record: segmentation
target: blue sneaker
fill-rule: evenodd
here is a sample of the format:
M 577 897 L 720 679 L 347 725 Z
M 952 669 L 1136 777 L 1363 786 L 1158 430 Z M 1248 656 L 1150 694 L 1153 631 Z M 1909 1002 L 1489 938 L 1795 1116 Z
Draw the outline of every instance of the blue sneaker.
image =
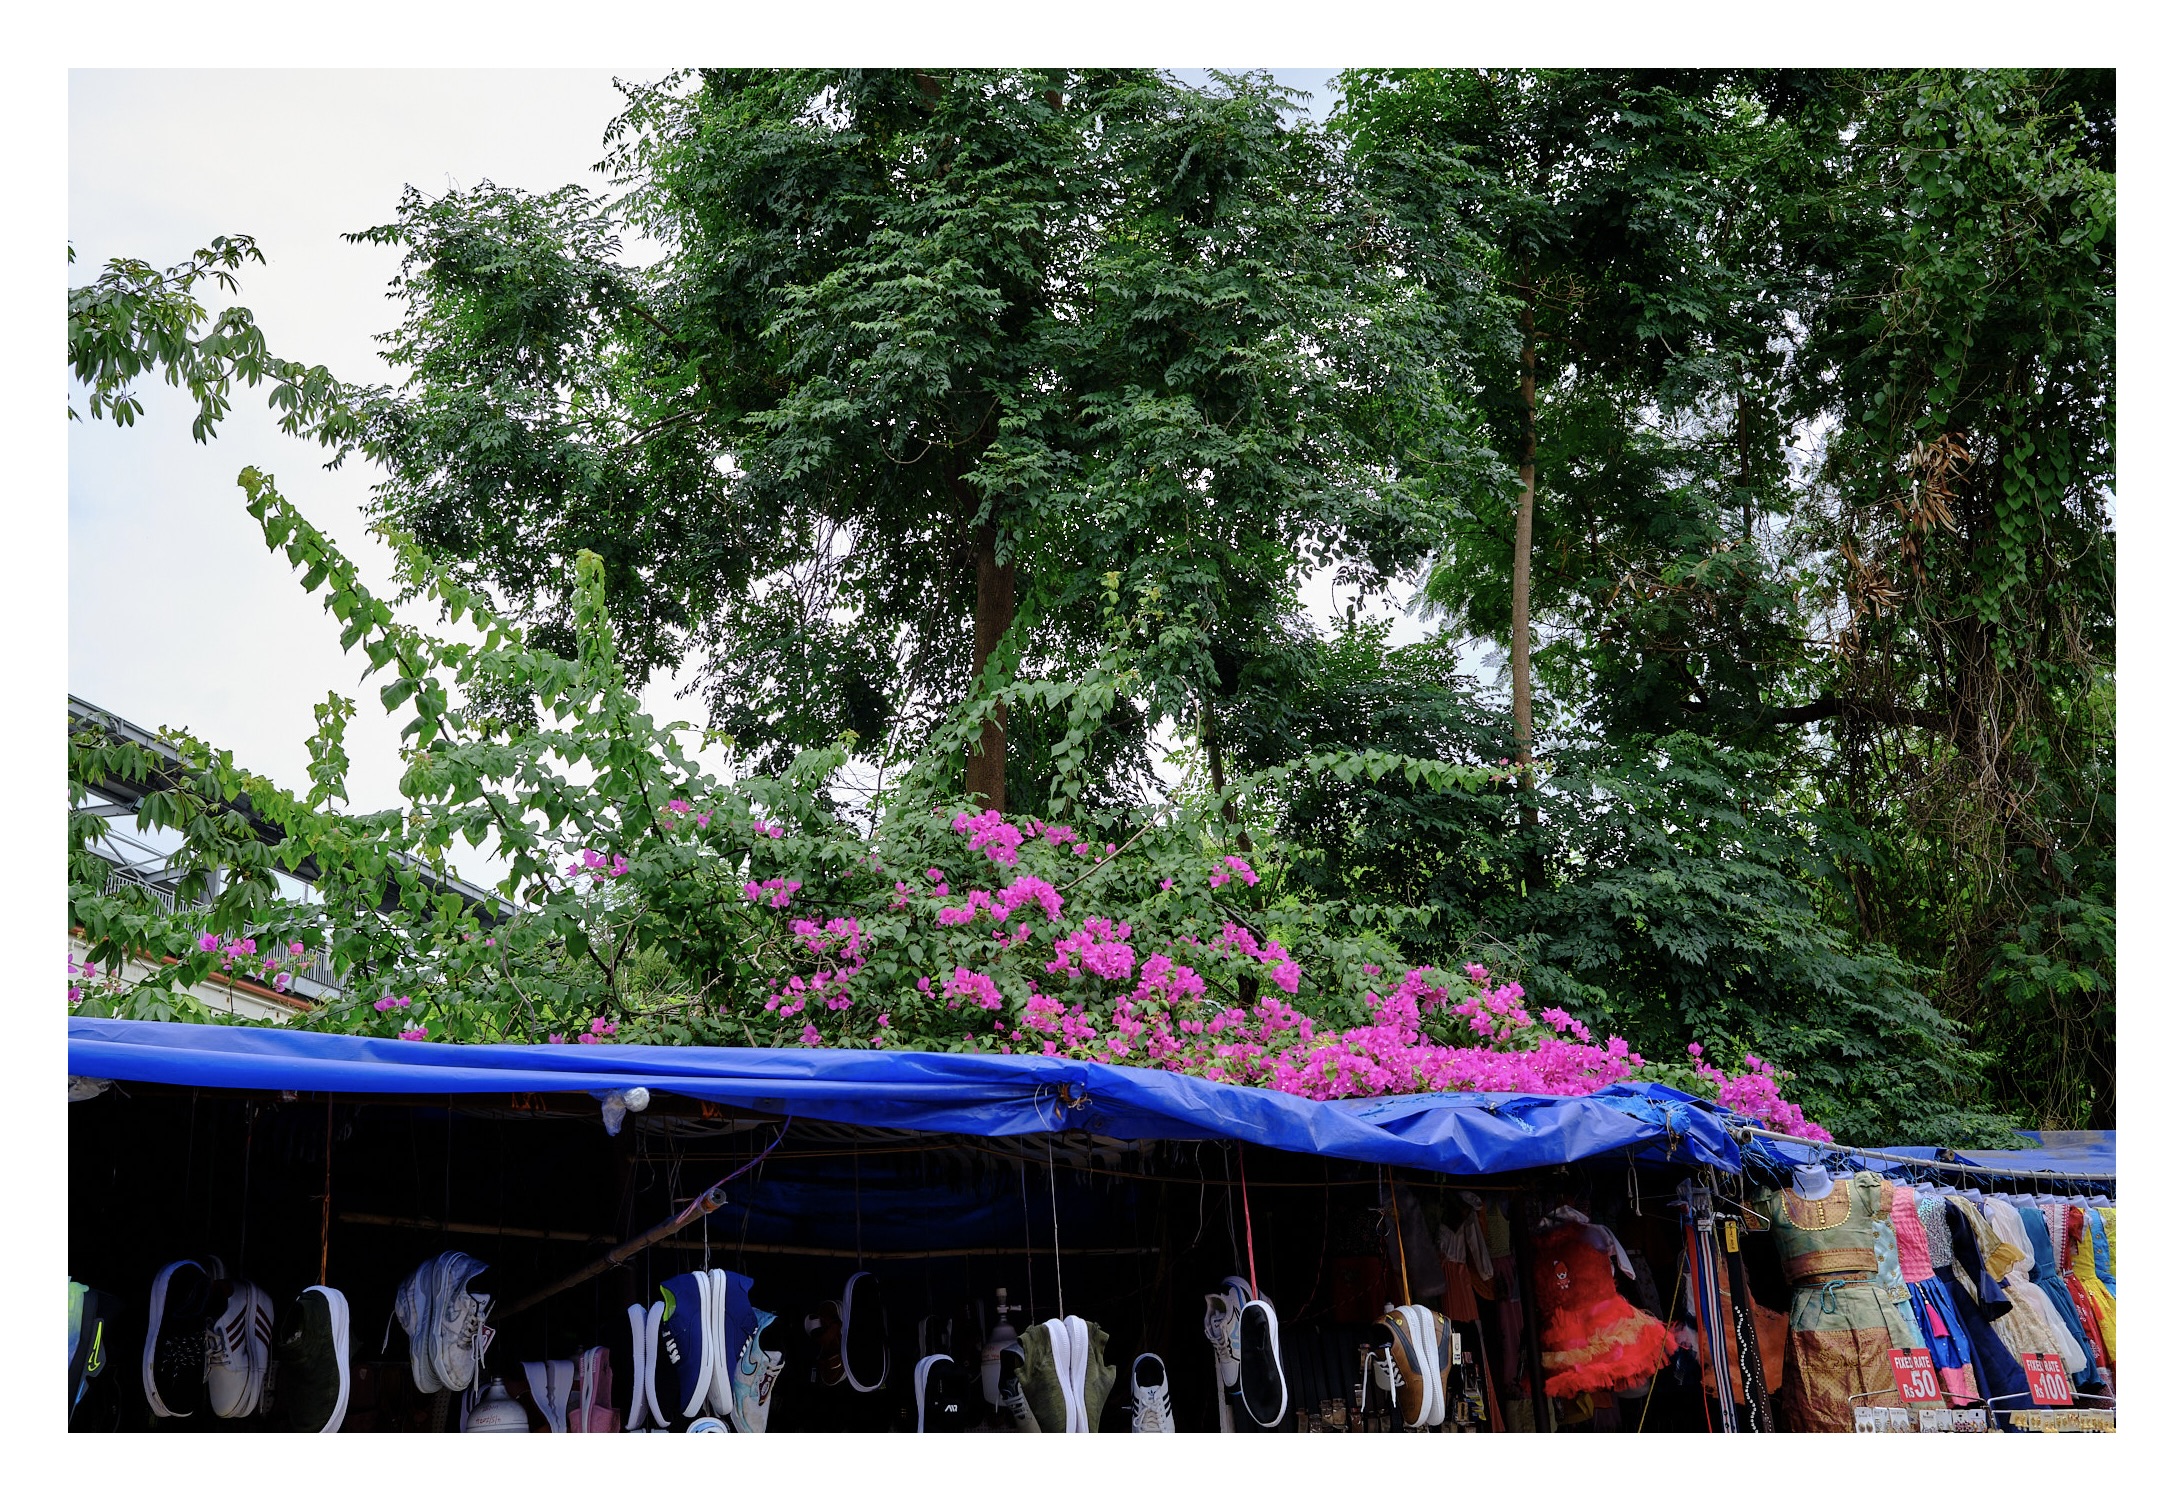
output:
M 729 1416 L 733 1407 L 733 1371 L 744 1349 L 759 1327 L 747 1296 L 753 1285 L 751 1278 L 716 1267 L 708 1273 L 711 1279 L 714 1359 L 711 1378 L 711 1410 L 719 1416 Z
M 711 1392 L 713 1364 L 712 1281 L 704 1272 L 679 1274 L 660 1285 L 663 1309 L 657 1348 L 658 1367 L 653 1377 L 658 1407 L 670 1417 L 696 1418 Z

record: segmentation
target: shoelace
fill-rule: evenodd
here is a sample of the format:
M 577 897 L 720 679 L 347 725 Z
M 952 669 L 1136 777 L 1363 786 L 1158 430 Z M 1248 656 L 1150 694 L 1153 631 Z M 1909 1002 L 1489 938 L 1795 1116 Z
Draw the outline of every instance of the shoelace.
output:
M 1166 1386 L 1153 1389 L 1140 1404 L 1136 1414 L 1140 1431 L 1168 1431 L 1173 1430 L 1172 1405 Z M 1146 1418 L 1154 1419 L 1149 1425 Z

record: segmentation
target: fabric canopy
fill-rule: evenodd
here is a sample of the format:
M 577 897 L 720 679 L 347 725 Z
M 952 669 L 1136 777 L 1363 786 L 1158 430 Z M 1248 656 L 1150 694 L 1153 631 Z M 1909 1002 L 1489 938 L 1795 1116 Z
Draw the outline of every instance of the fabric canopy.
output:
M 1741 1158 L 1725 1117 L 1707 1104 L 1664 1086 L 1614 1085 L 1581 1098 L 1449 1092 L 1328 1102 L 1159 1071 L 1035 1056 L 815 1049 L 437 1044 L 267 1028 L 71 1018 L 68 1069 L 76 1076 L 202 1087 L 371 1094 L 603 1093 L 638 1086 L 762 1114 L 874 1127 L 999 1137 L 1065 1129 L 1122 1139 L 1231 1139 L 1294 1152 L 1469 1176 L 1533 1169 L 1613 1153 L 1735 1170 Z

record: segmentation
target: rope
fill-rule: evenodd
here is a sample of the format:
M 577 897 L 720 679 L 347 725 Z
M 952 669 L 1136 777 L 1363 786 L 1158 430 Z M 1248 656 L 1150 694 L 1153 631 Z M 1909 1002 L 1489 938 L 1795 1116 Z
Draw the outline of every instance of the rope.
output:
M 1047 1137 L 1050 1199 L 1050 1212 L 1053 1230 L 1057 1295 L 1057 1317 L 1066 1318 L 1062 1284 L 1062 1266 L 1055 1170 L 1052 1157 L 1051 1134 Z
M 1237 1160 L 1239 1183 L 1244 1218 L 1247 1267 L 1252 1289 L 1252 1295 L 1255 1300 L 1261 1296 L 1256 1271 L 1252 1221 L 1248 1193 L 1248 1180 L 1245 1175 L 1242 1151 L 1239 1147 Z

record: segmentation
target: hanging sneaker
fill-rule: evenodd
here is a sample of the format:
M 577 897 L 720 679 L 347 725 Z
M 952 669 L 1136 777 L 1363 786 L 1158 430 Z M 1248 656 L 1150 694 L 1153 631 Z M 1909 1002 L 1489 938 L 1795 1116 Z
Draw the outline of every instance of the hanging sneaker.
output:
M 632 1371 L 628 1408 L 623 1430 L 634 1432 L 644 1428 L 648 1409 L 650 1339 L 648 1333 L 648 1310 L 645 1304 L 631 1304 L 627 1310 L 631 1329 Z
M 731 1374 L 731 1400 L 727 1416 L 738 1432 L 761 1433 L 766 1431 L 771 1399 L 785 1362 L 782 1351 L 766 1349 L 761 1340 L 775 1320 L 775 1314 L 761 1310 L 753 1310 L 754 1329 L 744 1343 Z
M 693 1420 L 686 1431 L 693 1433 L 726 1433 L 730 1431 L 729 1426 L 719 1418 L 711 1415 L 705 1415 Z
M 488 1269 L 487 1264 L 460 1251 L 446 1251 L 435 1260 L 424 1283 L 431 1293 L 428 1351 L 431 1366 L 441 1386 L 450 1391 L 465 1391 L 475 1384 L 482 1350 L 481 1331 L 492 1300 L 488 1295 L 472 1291 L 469 1284 Z
M 998 1409 L 1018 1432 L 1037 1433 L 1043 1431 L 1025 1388 L 1025 1377 L 1028 1367 L 1028 1357 L 1023 1343 L 1011 1341 L 998 1352 L 997 1369 Z
M 654 1389 L 671 1413 L 685 1419 L 696 1418 L 711 1394 L 714 1374 L 713 1283 L 706 1272 L 675 1275 L 659 1286 L 664 1309 L 657 1348 L 661 1365 L 654 1378 Z
M 225 1419 L 239 1419 L 255 1413 L 262 1398 L 273 1333 L 272 1301 L 254 1284 L 239 1279 L 214 1285 L 213 1296 L 222 1306 L 206 1332 L 206 1385 L 209 1404 L 215 1415 Z
M 1232 1403 L 1241 1377 L 1241 1358 L 1239 1320 L 1241 1307 L 1249 1300 L 1248 1286 L 1239 1291 L 1238 1279 L 1226 1279 L 1220 1292 L 1206 1295 L 1205 1336 L 1212 1347 L 1217 1385 L 1217 1408 L 1221 1432 L 1233 1432 Z
M 1386 1356 L 1393 1368 L 1395 1383 L 1395 1414 L 1400 1426 L 1407 1429 L 1423 1429 L 1431 1409 L 1430 1389 L 1432 1360 L 1420 1329 L 1410 1317 L 1411 1304 L 1391 1309 L 1379 1321 L 1391 1337 Z
M 621 1426 L 613 1406 L 613 1373 L 609 1349 L 604 1346 L 594 1346 L 582 1351 L 575 1363 L 575 1377 L 566 1427 L 570 1433 L 595 1433 L 615 1431 Z
M 964 1425 L 963 1401 L 954 1358 L 946 1353 L 933 1353 L 920 1358 L 913 1371 L 913 1407 L 916 1417 L 916 1432 L 958 1432 Z
M 213 1284 L 225 1276 L 218 1258 L 208 1258 L 209 1266 L 193 1260 L 179 1260 L 163 1266 L 154 1279 L 149 1296 L 147 1332 L 142 1353 L 142 1384 L 151 1413 L 160 1418 L 191 1417 L 205 1398 L 207 1327 L 216 1310 L 210 1305 Z
M 351 1391 L 350 1312 L 346 1296 L 334 1289 L 314 1284 L 297 1297 L 284 1316 L 272 1349 L 280 1374 L 273 1409 L 282 1431 L 330 1433 L 341 1429 Z
M 1353 1404 L 1365 1431 L 1384 1431 L 1399 1420 L 1404 1381 L 1394 1358 L 1394 1331 L 1384 1319 L 1369 1326 L 1365 1341 L 1358 1346 L 1361 1373 Z
M 717 1416 L 730 1417 L 734 1404 L 734 1372 L 744 1350 L 758 1331 L 758 1320 L 749 1300 L 752 1278 L 716 1267 L 709 1272 L 712 1280 L 715 1360 L 710 1395 L 711 1409 Z
M 821 1386 L 839 1385 L 847 1378 L 843 1347 L 843 1307 L 840 1301 L 831 1300 L 821 1305 L 819 1312 L 806 1318 L 804 1322 L 805 1331 L 812 1338 L 815 1348 L 813 1375 Z
M 879 1390 L 886 1385 L 890 1372 L 887 1314 L 877 1278 L 868 1271 L 853 1272 L 845 1285 L 841 1305 L 841 1344 L 845 1375 L 852 1389 L 861 1393 Z
M 1158 1355 L 1148 1352 L 1136 1358 L 1131 1369 L 1132 1415 L 1131 1432 L 1172 1433 L 1176 1430 L 1165 1365 Z
M 1066 1372 L 1070 1357 L 1068 1330 L 1062 1320 L 1049 1320 L 1026 1327 L 1020 1341 L 1023 1363 L 1019 1386 L 1039 1432 L 1060 1433 L 1075 1431 L 1074 1408 L 1068 1390 Z
M 1101 1432 L 1102 1419 L 1117 1380 L 1116 1368 L 1106 1360 L 1107 1332 L 1096 1322 L 1078 1320 L 1083 1357 L 1079 1387 L 1080 1404 L 1086 1425 L 1085 1431 Z
M 650 1304 L 645 1316 L 642 1337 L 643 1357 L 642 1398 L 644 1417 L 638 1427 L 664 1431 L 673 1427 L 666 1415 L 671 1408 L 674 1388 L 670 1387 L 670 1402 L 662 1403 L 659 1394 L 660 1368 L 666 1309 L 663 1301 Z
M 1242 1306 L 1238 1318 L 1240 1356 L 1239 1403 L 1247 1419 L 1264 1431 L 1282 1426 L 1289 1418 L 1288 1390 L 1280 1356 L 1278 1322 L 1271 1304 L 1263 1299 L 1253 1299 Z
M 432 1321 L 431 1278 L 438 1261 L 436 1257 L 414 1269 L 398 1286 L 393 1314 L 406 1335 L 412 1383 L 421 1394 L 432 1394 L 445 1389 L 432 1365 L 430 1354 Z
M 68 1284 L 70 1331 L 68 1386 L 71 1419 L 95 1380 L 106 1371 L 112 1350 L 107 1325 L 120 1312 L 121 1300 L 70 1279 Z

